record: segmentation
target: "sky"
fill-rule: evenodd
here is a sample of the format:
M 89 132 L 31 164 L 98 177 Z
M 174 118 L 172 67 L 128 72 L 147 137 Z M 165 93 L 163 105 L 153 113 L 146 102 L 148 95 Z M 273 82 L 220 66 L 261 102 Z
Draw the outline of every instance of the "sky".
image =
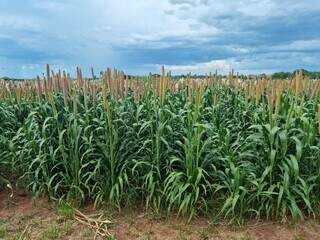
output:
M 108 67 L 121 69 L 130 74 L 147 74 L 151 72 L 159 72 L 162 65 L 175 74 L 190 72 L 200 74 L 218 71 L 224 74 L 232 69 L 241 73 L 271 73 L 277 71 L 291 71 L 298 68 L 304 68 L 310 70 L 320 70 L 320 0 L 187 0 L 38 0 L 0 0 L 0 76 L 26 78 L 41 75 L 44 71 L 47 62 L 55 69 L 63 69 L 75 74 L 75 67 L 80 65 L 85 73 L 89 73 L 91 66 L 97 72 Z

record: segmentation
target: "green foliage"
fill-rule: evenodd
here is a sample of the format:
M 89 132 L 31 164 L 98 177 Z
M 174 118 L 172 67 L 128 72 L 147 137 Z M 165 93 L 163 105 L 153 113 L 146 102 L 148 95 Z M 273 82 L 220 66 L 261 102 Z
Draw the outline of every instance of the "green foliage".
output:
M 61 216 L 66 219 L 72 219 L 74 217 L 75 213 L 75 209 L 69 204 L 65 202 L 61 202 L 61 204 L 60 202 L 57 208 L 57 212 L 59 216 Z
M 293 73 L 287 72 L 275 72 L 277 73 L 273 73 L 272 76 L 273 79 L 288 79 L 292 77 L 293 75 Z
M 102 96 L 98 93 L 96 105 L 90 100 L 85 111 L 82 93 L 78 95 L 75 101 L 71 100 L 64 107 L 63 96 L 57 93 L 49 103 L 41 100 L 22 100 L 19 104 L 4 100 L 0 100 L 0 180 L 2 184 L 10 182 L 24 182 L 35 196 L 44 194 L 51 198 L 82 203 L 93 201 L 97 205 L 108 203 L 120 209 L 127 201 L 143 201 L 147 210 L 174 212 L 192 217 L 203 212 L 237 221 L 252 217 L 302 218 L 308 216 L 318 216 L 320 181 L 320 146 L 316 108 L 318 99 L 294 97 L 288 92 L 284 92 L 278 115 L 270 119 L 269 109 L 264 98 L 257 102 L 247 100 L 243 93 L 230 87 L 215 86 L 203 89 L 197 88 L 191 91 L 184 89 L 178 92 L 167 92 L 162 100 L 151 91 L 145 91 L 141 99 L 135 99 L 131 92 L 120 101 L 109 95 L 105 104 Z M 67 207 L 60 207 L 62 214 L 72 214 Z M 48 234 L 56 237 L 57 231 L 53 229 Z M 77 111 L 73 111 L 73 104 L 77 104 Z M 219 101 L 214 103 L 214 97 L 218 97 Z
M 297 71 L 298 70 L 291 72 L 277 72 L 272 74 L 272 78 L 275 79 L 289 79 L 294 77 Z M 314 71 L 308 71 L 304 69 L 302 69 L 302 71 L 303 75 L 312 79 L 320 79 L 320 72 Z

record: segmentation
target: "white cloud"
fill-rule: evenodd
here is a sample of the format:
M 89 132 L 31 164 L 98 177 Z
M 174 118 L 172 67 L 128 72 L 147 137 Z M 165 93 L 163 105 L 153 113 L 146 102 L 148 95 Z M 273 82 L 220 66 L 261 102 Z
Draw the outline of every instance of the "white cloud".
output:
M 313 55 L 307 52 L 320 50 L 319 36 L 310 36 L 301 31 L 301 27 L 314 34 L 318 32 L 315 13 L 320 10 L 319 0 L 309 0 L 305 1 L 295 0 L 232 0 L 228 1 L 222 0 L 138 0 L 134 1 L 128 0 L 94 0 L 90 1 L 82 0 L 27 0 L 23 1 L 1 0 L 0 5 L 0 44 L 2 49 L 10 49 L 17 55 L 16 59 L 10 54 L 0 56 L 2 64 L 10 65 L 10 69 L 22 69 L 20 66 L 30 64 L 41 65 L 46 62 L 68 68 L 78 64 L 89 69 L 92 64 L 98 70 L 110 66 L 114 66 L 132 70 L 136 69 L 148 71 L 155 64 L 165 63 L 177 71 L 208 72 L 216 69 L 227 70 L 233 68 L 246 71 L 260 69 L 265 70 L 279 63 L 279 68 L 294 67 L 300 62 L 305 63 L 314 68 L 319 66 L 319 63 L 312 63 Z M 277 24 L 279 19 L 291 27 L 287 32 L 272 36 L 283 27 Z M 313 12 L 314 22 L 308 22 L 299 26 L 295 24 L 305 20 L 308 12 Z M 27 68 L 29 73 L 38 71 L 38 67 Z M 267 25 L 268 29 L 256 24 L 267 24 L 269 20 L 272 24 Z M 298 39 L 292 29 L 297 29 L 300 35 Z M 286 51 L 292 53 L 285 56 L 278 53 Z M 8 39 L 15 40 L 16 45 L 11 44 Z M 293 54 L 297 51 L 304 51 L 304 54 Z M 34 52 L 36 56 L 28 56 L 29 52 Z M 269 51 L 268 59 L 263 59 Z M 274 34 L 271 28 L 277 28 Z M 278 59 L 287 57 L 284 61 Z M 151 58 L 158 59 L 150 62 Z
M 274 50 L 281 51 L 306 51 L 319 50 L 320 48 L 320 38 L 318 38 L 316 39 L 300 40 L 294 41 L 288 44 L 282 45 L 278 45 L 270 47 L 269 51 L 276 51 Z
M 22 30 L 34 31 L 38 31 L 40 28 L 41 22 L 40 24 L 39 19 L 35 18 L 26 18 L 22 16 L 16 15 L 11 15 L 6 13 L 2 13 L 0 9 L 1 16 L 0 14 L 0 29 L 8 31 L 13 31 L 13 30 L 17 31 Z M 3 35 L 4 31 L 2 31 Z
M 190 25 L 183 26 L 183 27 L 179 29 L 165 30 L 160 32 L 156 32 L 148 34 L 133 34 L 123 38 L 119 45 L 123 47 L 124 46 L 128 47 L 133 46 L 137 47 L 138 46 L 143 46 L 144 48 L 157 49 L 173 47 L 182 46 L 198 45 L 209 41 L 212 36 L 218 36 L 220 31 L 214 27 L 210 27 L 203 25 L 199 25 L 198 29 L 190 28 L 191 23 Z
M 237 64 L 238 63 L 231 59 L 226 60 L 222 59 L 224 60 L 212 60 L 208 62 L 203 62 L 185 65 L 164 65 L 165 69 L 170 70 L 175 74 L 179 74 L 183 73 L 185 74 L 190 72 L 193 73 L 198 73 L 203 74 L 217 71 L 220 73 L 226 73 L 232 70 L 233 67 L 236 67 Z M 160 65 L 156 65 L 156 67 L 160 69 Z
M 33 6 L 42 10 L 57 11 L 63 11 L 68 3 L 67 1 L 48 0 L 47 0 L 34 0 L 33 2 Z

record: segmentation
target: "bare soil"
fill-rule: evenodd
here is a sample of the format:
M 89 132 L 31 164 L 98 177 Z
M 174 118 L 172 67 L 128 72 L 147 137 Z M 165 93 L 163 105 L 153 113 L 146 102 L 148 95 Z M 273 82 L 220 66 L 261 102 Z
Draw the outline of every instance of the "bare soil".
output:
M 143 213 L 143 212 L 134 211 L 112 214 L 104 214 L 112 223 L 107 227 L 111 235 L 103 237 L 97 235 L 96 239 L 103 239 L 132 240 L 136 239 L 147 240 L 158 240 L 162 239 L 169 240 L 214 240 L 212 239 L 257 240 L 303 240 L 320 239 L 320 222 L 314 219 L 301 222 L 294 224 L 269 221 L 250 222 L 243 226 L 232 226 L 224 224 L 213 225 L 205 218 L 196 218 L 189 225 L 184 217 L 174 217 L 166 218 Z M 0 239 L 28 239 L 32 240 L 53 239 L 94 239 L 96 230 L 80 222 L 73 217 L 68 216 L 68 212 L 49 202 L 45 199 L 38 199 L 33 202 L 29 193 L 24 191 L 17 191 L 11 199 L 8 192 L 0 192 Z M 101 211 L 95 210 L 91 205 L 85 209 L 80 210 L 85 214 L 90 215 Z

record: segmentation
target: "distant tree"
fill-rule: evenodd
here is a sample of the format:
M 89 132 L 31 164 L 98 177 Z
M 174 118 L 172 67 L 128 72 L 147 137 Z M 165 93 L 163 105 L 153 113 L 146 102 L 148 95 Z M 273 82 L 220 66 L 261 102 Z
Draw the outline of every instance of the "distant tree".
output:
M 292 75 L 292 73 L 288 72 L 277 72 L 272 74 L 272 79 L 287 79 L 291 77 Z
M 272 78 L 275 79 L 286 79 L 294 77 L 297 71 L 299 71 L 300 70 L 296 70 L 291 73 L 289 72 L 277 72 L 272 74 Z M 303 76 L 310 77 L 308 78 L 315 79 L 320 79 L 320 72 L 313 71 L 309 71 L 304 69 L 301 69 Z
M 10 78 L 5 76 L 5 77 L 0 78 L 2 80 L 6 81 L 10 81 L 11 79 Z

